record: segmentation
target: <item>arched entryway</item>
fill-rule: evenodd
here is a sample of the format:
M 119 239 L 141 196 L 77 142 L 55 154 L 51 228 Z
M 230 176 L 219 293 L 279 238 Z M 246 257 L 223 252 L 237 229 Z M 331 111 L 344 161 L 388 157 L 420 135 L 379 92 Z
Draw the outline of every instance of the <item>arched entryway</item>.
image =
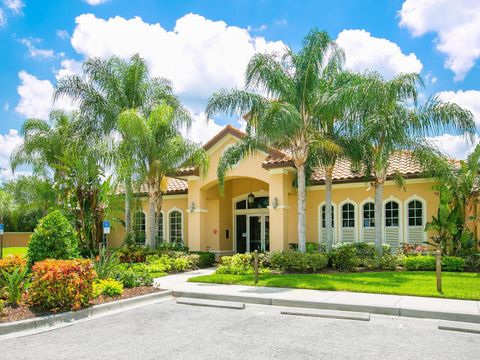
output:
M 234 230 L 235 242 L 235 251 L 241 253 L 250 252 L 256 250 L 263 252 L 269 251 L 270 247 L 269 235 L 270 231 L 269 210 L 269 197 L 267 192 L 252 192 L 238 196 L 233 199 Z

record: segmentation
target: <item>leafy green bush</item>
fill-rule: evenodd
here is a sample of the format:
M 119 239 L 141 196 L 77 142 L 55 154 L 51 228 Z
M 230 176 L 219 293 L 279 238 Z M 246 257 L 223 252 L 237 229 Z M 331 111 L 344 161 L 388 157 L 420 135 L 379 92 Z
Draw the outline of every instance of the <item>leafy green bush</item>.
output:
M 4 310 L 4 300 L 2 299 L 0 299 L 0 316 L 3 314 Z
M 435 270 L 436 266 L 436 261 L 434 256 L 407 256 L 405 259 L 405 269 L 409 271 L 431 271 Z
M 471 253 L 473 254 L 468 254 L 464 256 L 465 262 L 465 271 L 474 272 L 480 272 L 480 253 Z
M 149 286 L 153 284 L 153 279 L 146 264 L 139 263 L 137 264 L 121 264 L 120 268 L 115 276 L 115 280 L 117 280 L 123 283 L 124 287 L 131 288 L 141 286 Z
M 115 252 L 110 254 L 103 248 L 98 258 L 93 260 L 94 268 L 97 274 L 98 278 L 103 279 L 107 279 L 113 277 L 117 272 L 120 266 L 120 262 L 118 256 Z
M 247 253 L 245 254 L 236 254 L 232 256 L 225 256 L 221 258 L 221 265 L 217 269 L 216 273 L 221 274 L 249 275 L 253 274 L 254 272 L 253 266 L 254 258 L 252 253 Z M 259 274 L 266 274 L 270 273 L 270 269 L 263 267 L 259 257 Z
M 198 264 L 199 268 L 206 268 L 211 267 L 215 265 L 215 254 L 211 252 L 191 252 L 191 254 L 195 254 L 199 255 L 199 262 Z
M 58 210 L 50 213 L 40 220 L 29 242 L 27 254 L 30 267 L 37 262 L 46 259 L 73 259 L 79 256 L 77 235 L 75 230 L 64 215 Z
M 320 245 L 316 242 L 306 242 L 306 253 L 312 254 L 313 253 L 322 252 L 326 252 L 326 243 L 322 242 Z M 298 243 L 289 243 L 289 249 L 294 251 L 298 251 Z
M 29 287 L 28 297 L 32 305 L 40 307 L 54 312 L 61 310 L 77 310 L 88 305 L 93 296 L 93 284 L 96 274 L 91 261 L 87 259 L 63 260 L 58 260 L 48 259 L 36 263 L 32 268 L 32 281 Z
M 96 281 L 93 285 L 93 297 L 97 297 L 100 295 L 104 295 L 112 297 L 122 295 L 123 291 L 123 284 L 117 280 L 111 279 L 101 279 Z
M 348 271 L 355 269 L 359 264 L 359 260 L 354 243 L 348 243 L 346 244 L 339 244 L 334 247 L 330 255 L 331 260 L 333 267 L 339 270 L 343 270 Z
M 442 259 L 442 271 L 451 272 L 463 272 L 465 269 L 465 261 L 464 259 L 460 257 L 448 256 L 443 256 Z
M 289 252 L 274 252 L 270 254 L 269 262 L 272 269 L 288 272 L 313 273 L 323 270 L 328 266 L 328 256 L 323 253 L 310 253 L 304 254 L 297 252 L 287 251 Z
M 13 305 L 17 305 L 20 301 L 24 293 L 28 286 L 28 268 L 16 267 L 10 274 L 4 270 L 1 271 L 1 277 L 2 275 L 1 283 L 5 288 L 8 296 L 7 299 L 8 302 Z
M 153 255 L 157 253 L 153 250 L 147 247 L 141 246 L 124 246 L 117 250 L 118 258 L 121 263 L 140 263 L 145 262 L 148 255 Z
M 184 253 L 188 252 L 189 248 L 181 243 L 180 243 L 161 242 L 157 244 L 157 248 L 156 249 L 160 252 L 171 251 L 175 251 L 184 252 Z

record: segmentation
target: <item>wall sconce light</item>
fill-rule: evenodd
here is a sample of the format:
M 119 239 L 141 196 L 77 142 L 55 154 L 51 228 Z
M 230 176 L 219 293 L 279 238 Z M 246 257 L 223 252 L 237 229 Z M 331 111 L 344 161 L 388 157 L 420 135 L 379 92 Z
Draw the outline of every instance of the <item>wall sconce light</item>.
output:
M 253 205 L 254 204 L 255 196 L 253 193 L 249 193 L 251 194 L 248 194 L 247 198 L 248 202 L 249 205 Z
M 189 209 L 191 213 L 193 213 L 196 207 L 194 202 L 191 202 L 190 207 Z
M 275 210 L 278 206 L 278 199 L 279 198 L 275 197 L 272 202 L 272 208 Z

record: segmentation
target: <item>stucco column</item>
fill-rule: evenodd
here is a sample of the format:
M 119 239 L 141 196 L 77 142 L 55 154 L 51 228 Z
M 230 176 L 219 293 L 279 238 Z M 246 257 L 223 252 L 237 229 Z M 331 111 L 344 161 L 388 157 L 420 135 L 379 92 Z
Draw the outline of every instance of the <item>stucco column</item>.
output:
M 204 234 L 205 230 L 206 216 L 205 208 L 206 200 L 205 193 L 200 188 L 200 183 L 198 177 L 192 177 L 188 179 L 188 246 L 191 251 L 202 251 L 202 241 L 206 234 Z
M 270 169 L 269 194 L 270 204 L 269 209 L 270 225 L 270 251 L 282 251 L 288 249 L 288 224 L 289 216 L 294 216 L 294 214 L 289 214 L 289 206 L 288 197 L 289 189 L 291 186 L 291 177 L 287 169 Z

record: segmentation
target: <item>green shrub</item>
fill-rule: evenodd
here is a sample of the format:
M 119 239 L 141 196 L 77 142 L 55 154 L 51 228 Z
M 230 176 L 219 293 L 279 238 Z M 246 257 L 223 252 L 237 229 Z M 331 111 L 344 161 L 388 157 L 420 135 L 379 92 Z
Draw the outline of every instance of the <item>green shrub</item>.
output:
M 97 274 L 98 278 L 103 279 L 107 279 L 113 277 L 117 272 L 120 266 L 120 262 L 117 254 L 115 253 L 108 254 L 104 247 L 97 259 L 93 259 L 94 268 Z
M 58 260 L 48 259 L 36 263 L 32 268 L 32 281 L 29 287 L 28 296 L 31 304 L 53 312 L 61 310 L 77 310 L 88 305 L 93 296 L 93 284 L 96 274 L 91 261 L 86 259 L 64 260 Z
M 253 264 L 254 258 L 252 253 L 247 253 L 245 254 L 236 254 L 232 256 L 225 256 L 221 258 L 221 265 L 217 268 L 216 273 L 221 274 L 249 275 L 254 274 L 253 268 Z M 270 273 L 270 269 L 263 267 L 259 257 L 259 274 L 266 274 Z
M 2 316 L 4 311 L 4 300 L 2 299 L 0 299 L 0 316 Z
M 139 263 L 134 264 L 121 264 L 120 268 L 115 276 L 115 280 L 122 282 L 125 288 L 131 288 L 141 286 L 149 286 L 153 284 L 153 279 L 150 274 L 149 269 L 147 264 Z
M 464 256 L 465 262 L 465 271 L 474 272 L 480 272 L 480 253 L 471 253 L 473 254 L 468 254 Z
M 325 269 L 328 264 L 328 257 L 326 254 L 322 253 L 303 254 L 298 252 L 289 251 L 287 252 L 274 252 L 270 254 L 269 261 L 271 268 L 277 270 L 287 272 L 314 273 Z
M 117 280 L 111 279 L 100 279 L 93 284 L 93 291 L 94 297 L 98 297 L 100 295 L 104 295 L 112 297 L 122 295 L 123 291 L 123 284 Z
M 29 242 L 27 254 L 30 267 L 37 262 L 46 259 L 73 259 L 79 256 L 77 235 L 75 230 L 64 215 L 57 210 L 50 213 L 40 220 Z
M 322 252 L 326 252 L 326 243 L 322 242 L 320 245 L 316 242 L 306 242 L 305 247 L 306 245 L 306 253 L 312 254 L 313 253 Z M 289 249 L 294 251 L 298 251 L 298 243 L 289 243 Z
M 465 261 L 464 259 L 460 257 L 448 256 L 443 256 L 442 259 L 442 271 L 451 272 L 463 272 L 465 269 Z
M 24 293 L 28 286 L 28 268 L 17 267 L 10 273 L 8 273 L 4 270 L 2 270 L 0 275 L 2 276 L 1 283 L 4 286 L 8 296 L 7 299 L 8 302 L 13 305 L 17 305 L 20 301 Z
M 339 270 L 343 270 L 348 271 L 355 269 L 358 265 L 359 261 L 355 247 L 355 243 L 349 243 L 345 244 L 339 244 L 335 246 L 332 251 L 330 256 L 333 267 Z
M 431 271 L 435 270 L 436 266 L 436 261 L 434 256 L 407 256 L 405 259 L 405 269 L 409 271 Z
M 156 251 L 144 246 L 124 246 L 117 250 L 118 258 L 121 263 L 141 263 L 146 261 L 147 256 L 156 254 Z
M 159 252 L 172 251 L 184 252 L 184 253 L 188 252 L 189 248 L 181 243 L 180 243 L 161 242 L 157 244 L 157 248 L 156 248 Z
M 21 271 L 26 267 L 26 262 L 25 258 L 20 255 L 15 255 L 11 254 L 6 256 L 2 259 L 0 259 L 0 275 L 2 271 L 4 271 L 9 274 L 11 274 L 15 269 L 20 268 L 20 272 Z
M 211 267 L 215 265 L 215 254 L 211 252 L 192 252 L 190 253 L 199 255 L 199 260 L 198 267 L 201 268 L 206 268 Z

